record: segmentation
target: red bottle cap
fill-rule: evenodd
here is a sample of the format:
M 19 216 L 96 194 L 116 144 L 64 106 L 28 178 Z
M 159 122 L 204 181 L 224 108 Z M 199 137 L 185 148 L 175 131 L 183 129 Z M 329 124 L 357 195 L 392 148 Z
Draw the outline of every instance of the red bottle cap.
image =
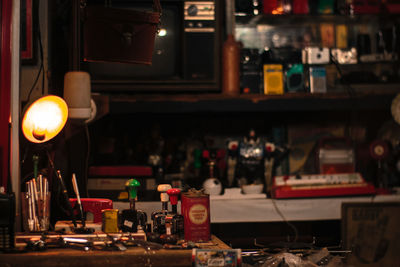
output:
M 180 194 L 181 190 L 177 188 L 167 189 L 167 194 L 169 195 L 170 199 L 171 205 L 177 205 L 178 201 L 178 197 Z

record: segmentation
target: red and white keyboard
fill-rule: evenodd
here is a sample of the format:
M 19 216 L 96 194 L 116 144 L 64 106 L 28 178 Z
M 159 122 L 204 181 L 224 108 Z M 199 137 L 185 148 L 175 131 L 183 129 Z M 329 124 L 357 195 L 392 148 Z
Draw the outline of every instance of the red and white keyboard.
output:
M 343 173 L 339 174 L 321 174 L 301 175 L 279 176 L 274 177 L 274 181 L 272 189 L 272 197 L 277 199 L 290 198 L 326 197 L 358 195 L 372 195 L 376 193 L 375 187 L 371 184 L 367 183 L 359 173 Z

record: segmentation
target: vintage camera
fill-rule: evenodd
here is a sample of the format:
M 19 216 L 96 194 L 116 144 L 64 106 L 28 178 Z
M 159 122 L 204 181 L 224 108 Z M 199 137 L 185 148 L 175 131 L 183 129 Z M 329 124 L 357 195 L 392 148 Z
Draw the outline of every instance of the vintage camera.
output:
M 354 48 L 346 49 L 332 49 L 331 51 L 332 57 L 337 63 L 342 64 L 357 64 L 357 49 L 353 47 Z
M 302 60 L 303 64 L 328 64 L 330 61 L 330 57 L 329 48 L 309 47 L 307 47 L 302 50 Z
M 326 71 L 325 67 L 321 66 L 314 66 L 309 68 L 309 82 L 310 92 L 313 93 L 325 93 L 327 92 L 326 79 Z
M 297 92 L 304 91 L 304 73 L 303 64 L 288 64 L 286 68 L 285 74 L 286 80 L 285 82 L 286 86 L 286 91 L 289 92 Z

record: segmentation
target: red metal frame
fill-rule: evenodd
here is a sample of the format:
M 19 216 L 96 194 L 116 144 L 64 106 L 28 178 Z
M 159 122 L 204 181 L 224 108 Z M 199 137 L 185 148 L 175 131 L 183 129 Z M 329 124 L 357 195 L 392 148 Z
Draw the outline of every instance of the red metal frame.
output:
M 25 14 L 21 14 L 21 16 L 25 16 L 25 24 L 26 30 L 24 38 L 25 38 L 26 46 L 26 50 L 22 50 L 21 53 L 21 59 L 33 59 L 33 30 L 33 13 L 32 15 L 33 7 L 33 1 L 31 0 L 26 0 L 25 2 L 26 8 L 26 12 Z
M 1 3 L 1 44 L 0 51 L 1 55 L 0 72 L 1 70 L 0 79 L 0 154 L 1 152 L 0 159 L 1 160 L 0 167 L 0 185 L 5 187 L 7 190 L 7 183 L 9 176 L 9 169 L 10 165 L 9 158 L 10 158 L 9 151 L 10 153 L 9 146 L 10 132 L 9 128 L 10 122 L 10 110 L 11 88 L 11 49 L 12 5 L 12 0 L 3 0 Z

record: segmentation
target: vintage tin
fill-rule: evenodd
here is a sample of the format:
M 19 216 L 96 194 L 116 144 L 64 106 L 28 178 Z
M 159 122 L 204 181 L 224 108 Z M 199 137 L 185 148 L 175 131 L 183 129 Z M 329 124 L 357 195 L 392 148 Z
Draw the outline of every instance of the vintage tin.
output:
M 106 209 L 102 210 L 102 231 L 105 233 L 115 233 L 119 232 L 118 223 L 118 209 Z
M 189 241 L 198 242 L 205 242 L 211 240 L 210 225 L 210 204 L 209 195 L 204 193 L 203 191 L 198 191 L 193 189 L 181 194 L 181 213 L 184 217 L 184 232 L 185 240 Z

